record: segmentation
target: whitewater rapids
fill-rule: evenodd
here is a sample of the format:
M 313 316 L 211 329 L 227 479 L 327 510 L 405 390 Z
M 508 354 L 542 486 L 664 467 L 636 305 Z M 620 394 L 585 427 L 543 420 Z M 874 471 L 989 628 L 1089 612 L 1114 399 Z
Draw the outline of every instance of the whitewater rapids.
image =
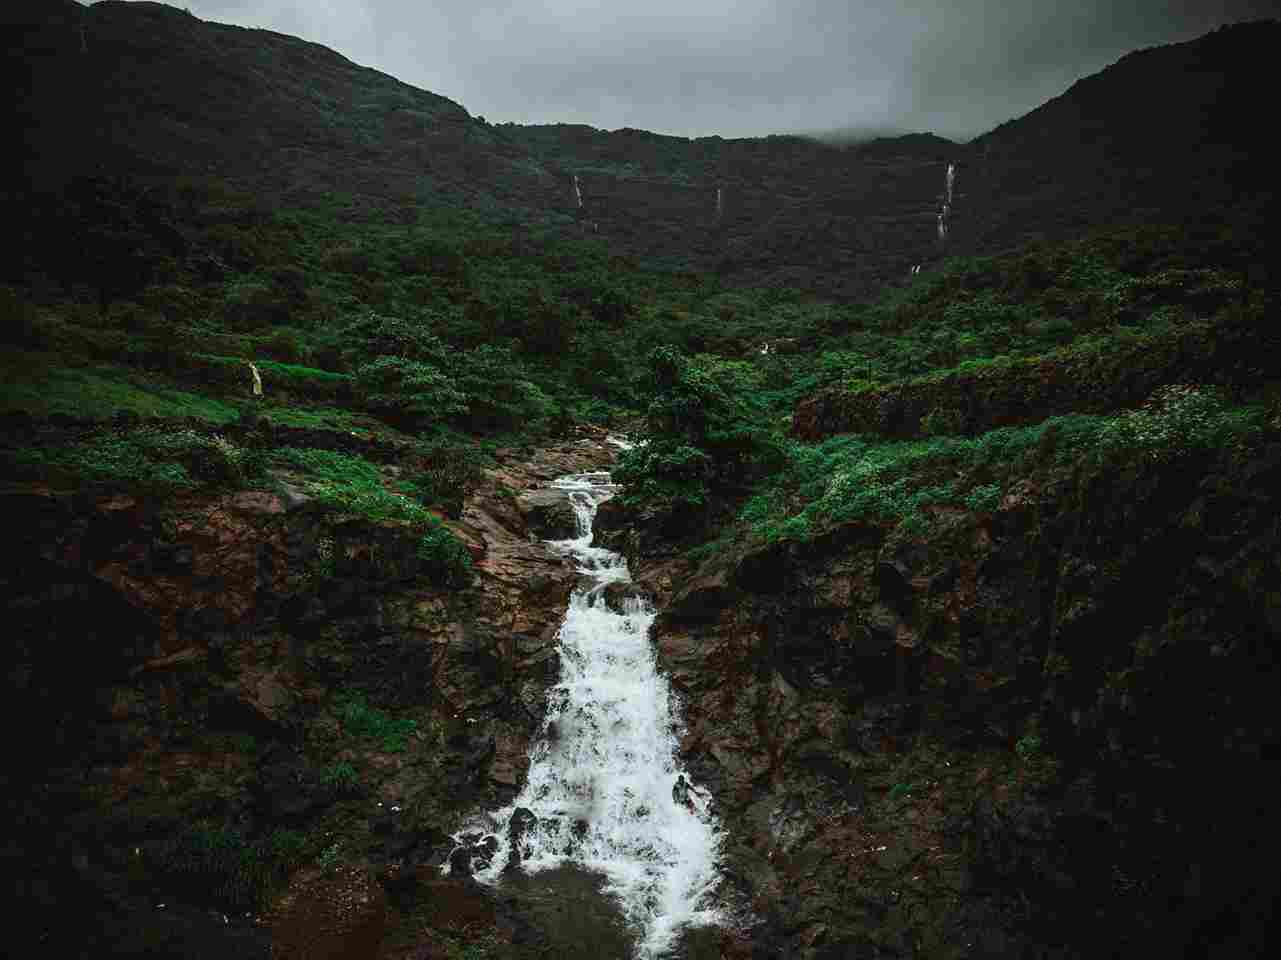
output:
M 527 783 L 512 804 L 468 825 L 486 831 L 498 844 L 489 866 L 475 874 L 481 882 L 497 883 L 512 857 L 508 829 L 515 813 L 528 825 L 519 836 L 519 869 L 531 873 L 571 865 L 605 877 L 604 891 L 614 898 L 637 935 L 637 957 L 659 958 L 673 943 L 681 927 L 723 923 L 713 901 L 718 882 L 719 829 L 706 794 L 693 785 L 676 758 L 679 720 L 669 682 L 658 670 L 648 631 L 656 613 L 645 601 L 634 597 L 621 601 L 621 613 L 607 606 L 604 594 L 608 585 L 631 582 L 625 560 L 616 553 L 591 545 L 595 510 L 616 491 L 606 472 L 565 476 L 551 485 L 566 492 L 577 516 L 577 537 L 551 543 L 573 558 L 583 581 L 572 596 L 558 638 L 560 677 L 551 691 L 543 727 L 531 750 Z

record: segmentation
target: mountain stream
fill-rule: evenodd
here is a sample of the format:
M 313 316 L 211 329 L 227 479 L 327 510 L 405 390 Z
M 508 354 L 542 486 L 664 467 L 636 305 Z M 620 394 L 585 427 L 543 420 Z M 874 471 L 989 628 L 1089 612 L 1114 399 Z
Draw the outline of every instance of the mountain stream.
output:
M 641 958 L 657 958 L 673 945 L 681 929 L 724 921 L 711 902 L 718 880 L 719 830 L 706 795 L 693 784 L 676 757 L 680 718 L 667 679 L 659 673 L 648 631 L 656 613 L 646 601 L 617 590 L 607 599 L 607 587 L 631 582 L 624 558 L 592 544 L 592 522 L 598 507 L 616 491 L 605 472 L 564 476 L 551 485 L 566 492 L 576 514 L 578 537 L 552 543 L 572 557 L 582 578 L 571 600 L 558 636 L 561 675 L 551 691 L 542 730 L 531 749 L 527 782 L 512 804 L 468 825 L 485 832 L 494 856 L 475 876 L 484 883 L 497 883 L 516 868 L 528 875 L 560 875 L 573 868 L 603 878 L 602 889 L 616 902 L 637 939 L 635 954 Z

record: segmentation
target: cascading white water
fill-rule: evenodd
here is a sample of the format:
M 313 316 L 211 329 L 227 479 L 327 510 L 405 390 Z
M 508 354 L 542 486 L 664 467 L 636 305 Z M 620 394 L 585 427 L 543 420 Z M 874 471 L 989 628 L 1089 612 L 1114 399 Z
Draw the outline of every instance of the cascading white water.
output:
M 580 186 L 579 177 L 575 174 L 573 177 L 573 185 L 577 208 L 583 208 L 583 199 Z
M 542 734 L 531 750 L 527 783 L 513 803 L 473 825 L 492 835 L 498 846 L 488 867 L 476 873 L 481 882 L 496 882 L 512 858 L 509 833 L 514 813 L 525 827 L 517 840 L 520 869 L 533 873 L 569 863 L 605 876 L 605 890 L 618 900 L 625 918 L 638 930 L 637 956 L 648 958 L 663 954 L 682 926 L 714 924 L 724 920 L 710 901 L 718 884 L 719 835 L 707 796 L 692 784 L 676 758 L 678 718 L 668 680 L 658 672 L 648 633 L 655 613 L 642 599 L 624 599 L 621 614 L 606 605 L 605 587 L 631 580 L 626 563 L 618 554 L 592 545 L 592 523 L 598 506 L 615 491 L 606 472 L 563 477 L 552 485 L 568 492 L 578 523 L 578 537 L 553 543 L 574 559 L 585 581 L 573 595 L 559 634 L 560 680 L 551 690 Z
M 937 231 L 939 242 L 945 242 L 947 238 L 949 229 L 950 211 L 953 200 L 955 176 L 955 167 L 954 163 L 949 162 L 945 173 L 945 190 L 944 199 L 937 220 Z

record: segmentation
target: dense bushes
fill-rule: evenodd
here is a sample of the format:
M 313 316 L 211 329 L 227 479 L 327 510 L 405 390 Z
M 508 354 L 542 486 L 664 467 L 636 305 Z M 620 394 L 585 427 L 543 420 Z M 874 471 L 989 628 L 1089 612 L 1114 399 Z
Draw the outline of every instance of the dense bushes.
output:
M 482 475 L 482 459 L 476 446 L 444 437 L 435 437 L 421 442 L 419 449 L 418 468 L 409 476 L 408 483 L 414 494 L 428 504 L 440 506 L 449 516 L 457 517 L 461 512 L 465 496 L 480 482 Z
M 1016 358 L 1006 356 L 966 363 L 928 375 L 894 383 L 867 383 L 832 386 L 799 404 L 792 427 L 796 436 L 812 440 L 842 432 L 868 432 L 901 439 L 937 432 L 976 434 L 1000 426 L 1033 421 L 1071 412 L 1101 412 L 1137 404 L 1159 385 L 1187 381 L 1249 386 L 1281 372 L 1275 354 L 1246 333 L 1240 317 L 1231 310 L 1215 320 L 1159 325 L 1149 330 L 1121 331 L 1035 356 Z
M 806 539 L 834 523 L 858 520 L 920 528 L 932 507 L 994 511 L 1018 479 L 1042 470 L 1094 462 L 1122 466 L 1144 461 L 1171 461 L 1197 450 L 1216 450 L 1242 445 L 1269 429 L 1269 411 L 1262 405 L 1234 406 L 1213 388 L 1179 383 L 1157 389 L 1137 410 L 1102 415 L 1068 414 L 1035 425 L 994 429 L 972 438 L 953 436 L 890 442 L 867 434 L 832 437 L 817 445 L 795 443 L 788 447 L 788 467 L 768 478 L 739 514 L 757 536 L 767 539 Z
M 378 467 L 359 457 L 328 450 L 286 447 L 276 451 L 277 461 L 302 473 L 305 488 L 311 496 L 343 512 L 356 514 L 370 521 L 392 520 L 407 524 L 415 531 L 421 532 L 415 551 L 419 574 L 429 581 L 442 586 L 462 587 L 471 580 L 471 558 L 465 547 L 452 532 L 418 501 L 409 496 L 386 489 Z
M 466 395 L 459 389 L 453 377 L 432 365 L 401 357 L 383 355 L 357 367 L 354 379 L 357 401 L 372 412 L 404 420 L 428 421 L 448 418 L 468 411 Z
M 442 586 L 461 587 L 470 583 L 472 571 L 471 557 L 466 548 L 449 529 L 439 522 L 431 521 L 418 544 L 417 557 L 420 563 L 420 574 L 431 582 Z
M 304 862 L 310 845 L 306 837 L 296 831 L 280 829 L 256 839 L 232 827 L 198 822 L 149 842 L 145 846 L 145 858 L 149 865 L 187 896 L 199 902 L 211 902 L 224 910 L 245 912 L 263 909 L 293 871 Z
M 350 392 L 352 379 L 350 375 L 287 363 L 265 360 L 254 360 L 263 382 L 264 395 L 274 397 L 279 393 L 310 399 L 334 402 L 347 398 Z M 251 395 L 252 381 L 248 360 L 236 357 L 192 353 L 180 359 L 177 364 L 180 375 L 205 385 L 215 386 L 247 396 Z
M 239 446 L 220 435 L 206 435 L 191 429 L 150 426 L 126 427 L 119 432 L 104 432 L 63 445 L 26 448 L 13 453 L 12 462 L 20 473 L 30 473 L 56 483 L 89 484 L 150 490 L 158 493 L 203 487 L 237 489 L 265 475 L 265 455 L 256 448 Z
M 778 443 L 768 425 L 768 412 L 760 397 L 761 376 L 750 364 L 702 355 L 688 359 L 673 347 L 660 347 L 649 353 L 649 397 L 644 444 L 624 453 L 615 476 L 627 486 L 624 499 L 668 509 L 684 509 L 705 505 L 714 495 L 733 495 L 781 461 Z

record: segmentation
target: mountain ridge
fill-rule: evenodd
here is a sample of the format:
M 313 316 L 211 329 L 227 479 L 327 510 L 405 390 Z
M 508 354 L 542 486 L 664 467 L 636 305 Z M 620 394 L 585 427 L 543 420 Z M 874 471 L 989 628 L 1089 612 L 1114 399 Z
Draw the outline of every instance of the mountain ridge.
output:
M 1265 133 L 1239 101 L 1266 76 L 1267 54 L 1281 38 L 1277 20 L 1227 26 L 1190 42 L 1136 50 L 1039 107 L 962 145 L 926 132 L 839 146 L 804 136 L 682 138 L 627 128 L 607 132 L 584 124 L 490 125 L 453 101 L 352 62 L 329 48 L 287 35 L 208 22 L 164 3 L 105 1 L 88 8 L 65 4 L 21 4 L 6 14 L 7 47 L 26 51 L 26 101 L 15 122 L 25 128 L 22 182 L 54 192 L 73 177 L 115 170 L 154 176 L 219 176 L 275 204 L 307 204 L 330 194 L 349 194 L 383 215 L 420 203 L 465 206 L 511 222 L 536 221 L 596 235 L 617 251 L 664 269 L 714 271 L 734 284 L 796 286 L 839 299 L 862 298 L 908 278 L 914 266 L 953 253 L 987 253 L 1045 239 L 1062 239 L 1119 218 L 1175 220 L 1213 208 L 1230 217 L 1247 216 L 1272 189 L 1260 158 Z M 950 209 L 946 244 L 936 235 L 947 164 L 956 164 L 957 192 Z M 1164 105 L 1146 103 L 1157 91 L 1168 94 Z

